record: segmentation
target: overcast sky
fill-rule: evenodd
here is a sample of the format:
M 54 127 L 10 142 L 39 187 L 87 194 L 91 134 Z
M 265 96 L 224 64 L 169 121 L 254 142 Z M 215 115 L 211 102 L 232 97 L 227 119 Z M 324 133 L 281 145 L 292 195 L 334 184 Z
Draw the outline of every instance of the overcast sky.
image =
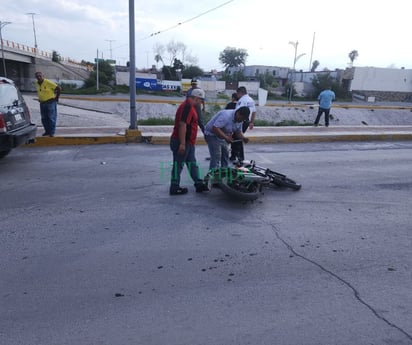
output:
M 412 2 L 408 0 L 393 0 L 389 2 L 366 0 L 347 0 L 343 1 L 309 0 L 280 1 L 270 0 L 209 0 L 201 1 L 179 0 L 148 0 L 135 2 L 136 67 L 143 68 L 156 64 L 154 60 L 154 48 L 157 43 L 165 45 L 173 40 L 185 44 L 188 53 L 197 58 L 197 65 L 206 71 L 224 69 L 218 59 L 219 55 L 227 46 L 246 49 L 248 53 L 247 65 L 269 65 L 292 68 L 295 50 L 289 42 L 298 42 L 297 55 L 305 54 L 296 61 L 296 69 L 308 70 L 315 59 L 321 62 L 318 70 L 348 67 L 350 51 L 357 50 L 360 56 L 355 61 L 355 66 L 412 68 L 412 51 L 410 22 Z M 61 56 L 79 60 L 94 61 L 98 49 L 105 59 L 111 57 L 124 66 L 129 59 L 129 0 L 55 0 L 51 1 L 37 0 L 1 0 L 0 22 L 13 22 L 2 29 L 2 38 L 34 47 L 34 34 L 30 12 L 35 13 L 34 18 L 38 48 L 49 52 L 56 50 Z

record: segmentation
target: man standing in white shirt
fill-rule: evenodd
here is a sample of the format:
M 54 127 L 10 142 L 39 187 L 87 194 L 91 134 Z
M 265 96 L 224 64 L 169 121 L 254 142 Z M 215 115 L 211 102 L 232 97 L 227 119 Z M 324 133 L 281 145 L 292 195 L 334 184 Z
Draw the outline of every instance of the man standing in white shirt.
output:
M 255 116 L 256 118 L 256 112 L 255 101 L 249 96 L 245 87 L 243 86 L 237 88 L 237 94 L 239 99 L 236 105 L 236 109 L 243 107 L 248 107 L 250 111 L 251 117 L 250 115 L 250 120 L 244 121 L 242 125 L 242 132 L 245 133 L 248 128 L 252 130 L 254 126 Z M 238 141 L 231 144 L 231 153 L 230 160 L 234 160 L 238 159 L 240 160 L 244 160 L 244 156 L 243 141 Z M 235 137 L 234 137 L 233 140 L 240 139 Z

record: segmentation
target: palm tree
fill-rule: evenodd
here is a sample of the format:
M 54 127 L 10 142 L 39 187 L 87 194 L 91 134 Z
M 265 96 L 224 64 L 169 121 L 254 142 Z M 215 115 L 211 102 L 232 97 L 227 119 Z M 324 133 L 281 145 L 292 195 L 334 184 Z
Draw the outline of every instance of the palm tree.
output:
M 161 55 L 160 54 L 156 54 L 154 58 L 156 62 L 156 69 L 158 64 L 160 61 L 163 63 L 163 60 Z
M 316 68 L 320 65 L 320 62 L 318 60 L 314 60 L 316 61 L 313 61 L 311 69 L 311 72 L 315 72 Z
M 351 61 L 350 65 L 351 65 L 352 68 L 353 66 L 354 61 L 358 56 L 359 55 L 357 50 L 354 50 L 350 52 L 349 55 L 348 55 Z

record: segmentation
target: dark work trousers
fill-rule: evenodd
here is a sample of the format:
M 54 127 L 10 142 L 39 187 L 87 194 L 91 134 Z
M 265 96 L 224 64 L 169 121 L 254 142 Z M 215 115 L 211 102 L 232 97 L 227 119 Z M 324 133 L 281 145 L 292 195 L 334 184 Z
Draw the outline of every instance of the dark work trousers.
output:
M 231 144 L 231 154 L 230 159 L 233 160 L 237 159 L 241 160 L 241 161 L 245 159 L 244 154 L 243 141 L 239 141 Z M 249 121 L 244 121 L 242 124 L 242 131 L 244 134 L 247 130 L 249 126 Z M 238 140 L 241 138 L 236 137 L 236 136 L 235 132 L 232 137 L 233 140 Z
M 196 160 L 195 155 L 195 146 L 188 143 L 186 143 L 186 147 L 185 151 L 182 155 L 178 153 L 179 143 L 178 139 L 171 138 L 170 143 L 170 147 L 173 154 L 173 164 L 171 172 L 171 178 L 170 191 L 174 192 L 180 187 L 181 173 L 185 164 L 194 183 L 195 187 L 203 184 L 203 180 L 200 179 L 200 174 L 199 167 Z
M 329 125 L 329 118 L 330 108 L 327 108 L 329 109 L 319 107 L 318 113 L 316 119 L 314 123 L 314 125 L 318 125 L 322 114 L 323 112 L 325 115 L 325 126 L 328 127 Z

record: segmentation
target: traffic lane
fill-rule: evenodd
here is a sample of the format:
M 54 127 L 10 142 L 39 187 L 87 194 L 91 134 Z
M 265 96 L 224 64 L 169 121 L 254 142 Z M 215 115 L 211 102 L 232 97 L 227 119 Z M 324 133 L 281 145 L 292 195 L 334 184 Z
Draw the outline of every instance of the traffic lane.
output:
M 411 314 L 405 309 L 404 298 L 409 309 L 412 301 L 407 291 L 407 284 L 411 277 L 408 272 L 412 262 L 410 252 L 411 234 L 410 195 L 412 184 L 410 173 L 410 143 L 368 143 L 358 146 L 358 151 L 352 151 L 346 144 L 327 157 L 319 157 L 324 154 L 320 149 L 316 157 L 312 157 L 318 164 L 311 166 L 299 164 L 306 174 L 305 189 L 307 200 L 312 200 L 310 209 L 305 203 L 296 205 L 308 221 L 307 226 L 302 227 L 298 218 L 288 225 L 295 236 L 299 236 L 300 240 L 292 243 L 294 248 L 299 248 L 299 253 L 307 259 L 318 258 L 315 263 L 334 274 L 338 272 L 337 278 L 353 292 L 355 297 L 388 324 L 392 322 L 410 335 Z M 316 189 L 315 195 L 311 195 L 314 188 L 322 191 L 321 198 Z M 338 255 L 338 262 L 333 260 Z M 394 294 L 386 295 L 391 290 Z
M 272 343 L 275 338 L 281 344 L 299 343 L 304 336 L 308 343 L 360 343 L 359 338 L 382 343 L 384 338 L 405 343 L 404 324 L 410 325 L 410 303 L 404 293 L 410 282 L 404 270 L 397 267 L 387 279 L 379 269 L 389 261 L 403 257 L 406 266 L 409 262 L 404 250 L 406 217 L 400 203 L 408 201 L 403 189 L 382 193 L 388 198 L 384 207 L 397 221 L 397 238 L 385 226 L 386 217 L 371 224 L 366 218 L 373 219 L 382 210 L 370 206 L 381 189 L 377 187 L 368 195 L 369 186 L 382 179 L 380 174 L 365 181 L 365 168 L 379 160 L 372 151 L 331 150 L 332 145 L 250 145 L 247 152 L 266 165 L 286 173 L 303 184 L 301 192 L 269 191 L 256 203 L 232 203 L 217 189 L 203 196 L 193 192 L 181 197 L 168 197 L 165 167 L 170 159 L 168 148 L 142 145 L 105 145 L 52 150 L 37 148 L 20 150 L 1 163 L 6 197 L 14 203 L 11 207 L 2 206 L 2 213 L 8 216 L 1 244 L 6 263 L 1 277 L 8 276 L 1 291 L 7 291 L 3 303 L 9 320 L 5 339 L 27 339 L 35 334 L 40 343 L 46 339 L 64 339 L 58 343 L 69 343 L 74 339 L 81 344 L 94 339 L 109 344 L 117 340 L 137 339 L 144 343 L 200 344 L 205 343 Z M 392 184 L 405 179 L 401 163 L 411 151 L 387 146 L 383 151 L 385 160 L 396 168 L 394 177 L 386 167 L 384 176 L 393 176 Z M 30 225 L 25 219 L 13 219 L 21 208 L 36 222 Z M 205 147 L 198 147 L 198 156 L 202 166 L 207 166 Z M 368 308 L 346 282 L 352 285 L 373 308 Z M 364 241 L 355 236 L 356 230 L 368 237 Z M 389 320 L 377 317 L 373 311 L 382 312 Z M 397 322 L 399 329 L 389 324 L 390 320 Z M 372 256 L 384 248 L 384 254 Z M 352 154 L 355 163 L 349 166 Z

